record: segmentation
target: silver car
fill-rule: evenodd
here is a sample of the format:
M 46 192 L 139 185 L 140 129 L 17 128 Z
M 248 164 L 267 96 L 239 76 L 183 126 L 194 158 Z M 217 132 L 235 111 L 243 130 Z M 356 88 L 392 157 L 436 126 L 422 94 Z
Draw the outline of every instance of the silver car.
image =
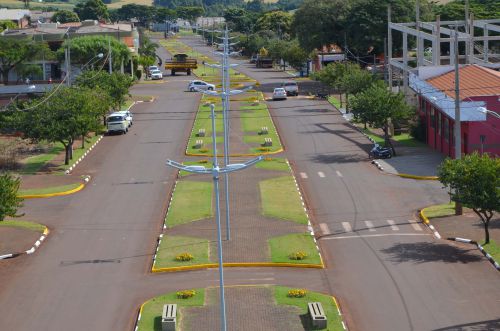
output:
M 188 91 L 193 92 L 199 90 L 215 90 L 215 85 L 199 80 L 194 80 L 190 82 L 188 86 Z

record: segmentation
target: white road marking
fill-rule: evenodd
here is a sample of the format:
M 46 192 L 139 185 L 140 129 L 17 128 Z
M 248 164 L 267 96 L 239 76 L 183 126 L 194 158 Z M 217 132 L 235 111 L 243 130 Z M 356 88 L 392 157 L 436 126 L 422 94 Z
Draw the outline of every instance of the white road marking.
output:
M 342 225 L 345 231 L 345 232 L 350 233 L 348 232 L 352 232 L 352 228 L 349 222 L 342 222 Z
M 300 175 L 303 179 L 307 179 L 308 177 L 308 175 L 306 173 L 302 172 L 301 171 Z
M 319 177 L 324 178 L 325 176 L 326 175 L 322 172 L 318 172 Z
M 374 226 L 372 222 L 370 221 L 365 221 L 366 226 L 369 230 L 371 232 L 377 231 L 374 228 Z
M 340 172 L 341 171 L 336 170 L 336 174 L 340 177 L 344 177 L 343 176 Z
M 330 230 L 327 224 L 325 223 L 320 223 L 319 226 L 323 234 L 323 235 L 327 235 L 331 234 Z
M 358 235 L 355 234 L 347 236 L 336 236 L 322 237 L 317 240 L 323 240 L 344 239 L 350 239 L 371 238 L 381 237 L 394 236 L 432 236 L 431 234 L 419 233 L 388 233 L 384 234 L 370 234 L 364 235 L 360 234 Z
M 395 222 L 392 220 L 387 220 L 387 223 L 392 227 L 390 228 L 394 231 L 398 231 L 399 229 L 399 228 L 396 224 L 395 226 Z
M 422 229 L 420 225 L 414 220 L 408 220 L 408 221 L 413 228 L 414 230 L 418 231 L 422 231 Z

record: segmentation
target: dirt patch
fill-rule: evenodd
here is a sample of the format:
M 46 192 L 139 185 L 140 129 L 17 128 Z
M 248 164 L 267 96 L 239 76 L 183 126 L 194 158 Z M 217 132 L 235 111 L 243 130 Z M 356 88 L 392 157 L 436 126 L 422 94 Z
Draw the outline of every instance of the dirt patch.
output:
M 0 229 L 0 255 L 14 253 L 22 252 L 27 250 L 31 248 L 41 235 L 39 232 L 21 228 L 13 227 L 2 226 Z

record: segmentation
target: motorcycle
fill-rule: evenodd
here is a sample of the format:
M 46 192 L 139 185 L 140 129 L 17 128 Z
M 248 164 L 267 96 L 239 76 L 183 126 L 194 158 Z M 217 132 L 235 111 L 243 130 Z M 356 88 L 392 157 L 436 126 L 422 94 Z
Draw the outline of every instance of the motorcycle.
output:
M 391 158 L 392 156 L 392 149 L 389 147 L 380 147 L 380 145 L 376 144 L 373 147 L 370 152 L 370 157 L 377 158 L 385 159 L 386 158 Z

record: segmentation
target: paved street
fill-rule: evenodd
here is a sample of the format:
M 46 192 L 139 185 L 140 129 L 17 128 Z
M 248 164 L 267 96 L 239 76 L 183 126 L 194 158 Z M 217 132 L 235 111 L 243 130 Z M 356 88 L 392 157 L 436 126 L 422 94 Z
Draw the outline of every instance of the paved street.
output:
M 366 158 L 370 142 L 351 126 L 327 102 L 298 98 L 268 103 L 284 144 L 286 153 L 305 196 L 327 266 L 325 270 L 279 268 L 226 269 L 226 284 L 278 284 L 334 294 L 339 298 L 350 330 L 467 330 L 462 324 L 493 325 L 500 315 L 500 278 L 498 272 L 478 253 L 433 237 L 431 232 L 416 222 L 416 210 L 427 205 L 449 201 L 439 182 L 409 180 L 381 173 Z M 90 185 L 79 193 L 68 197 L 26 200 L 24 210 L 29 218 L 47 224 L 52 231 L 47 241 L 35 254 L 0 262 L 0 303 L 3 313 L 0 322 L 0 330 L 132 330 L 138 308 L 142 302 L 156 295 L 180 289 L 218 285 L 217 270 L 195 271 L 182 273 L 150 274 L 151 258 L 167 204 L 167 196 L 173 184 L 173 170 L 165 166 L 165 159 L 182 160 L 199 99 L 195 93 L 184 93 L 189 76 L 167 77 L 164 84 L 138 84 L 131 93 L 157 96 L 155 103 L 142 103 L 133 108 L 135 124 L 127 135 L 106 136 L 76 169 L 76 173 L 92 175 Z M 244 63 L 240 71 L 260 81 L 266 90 L 287 77 L 286 73 L 256 69 Z M 191 45 L 201 45 L 193 39 Z M 236 194 L 237 188 L 230 188 Z

